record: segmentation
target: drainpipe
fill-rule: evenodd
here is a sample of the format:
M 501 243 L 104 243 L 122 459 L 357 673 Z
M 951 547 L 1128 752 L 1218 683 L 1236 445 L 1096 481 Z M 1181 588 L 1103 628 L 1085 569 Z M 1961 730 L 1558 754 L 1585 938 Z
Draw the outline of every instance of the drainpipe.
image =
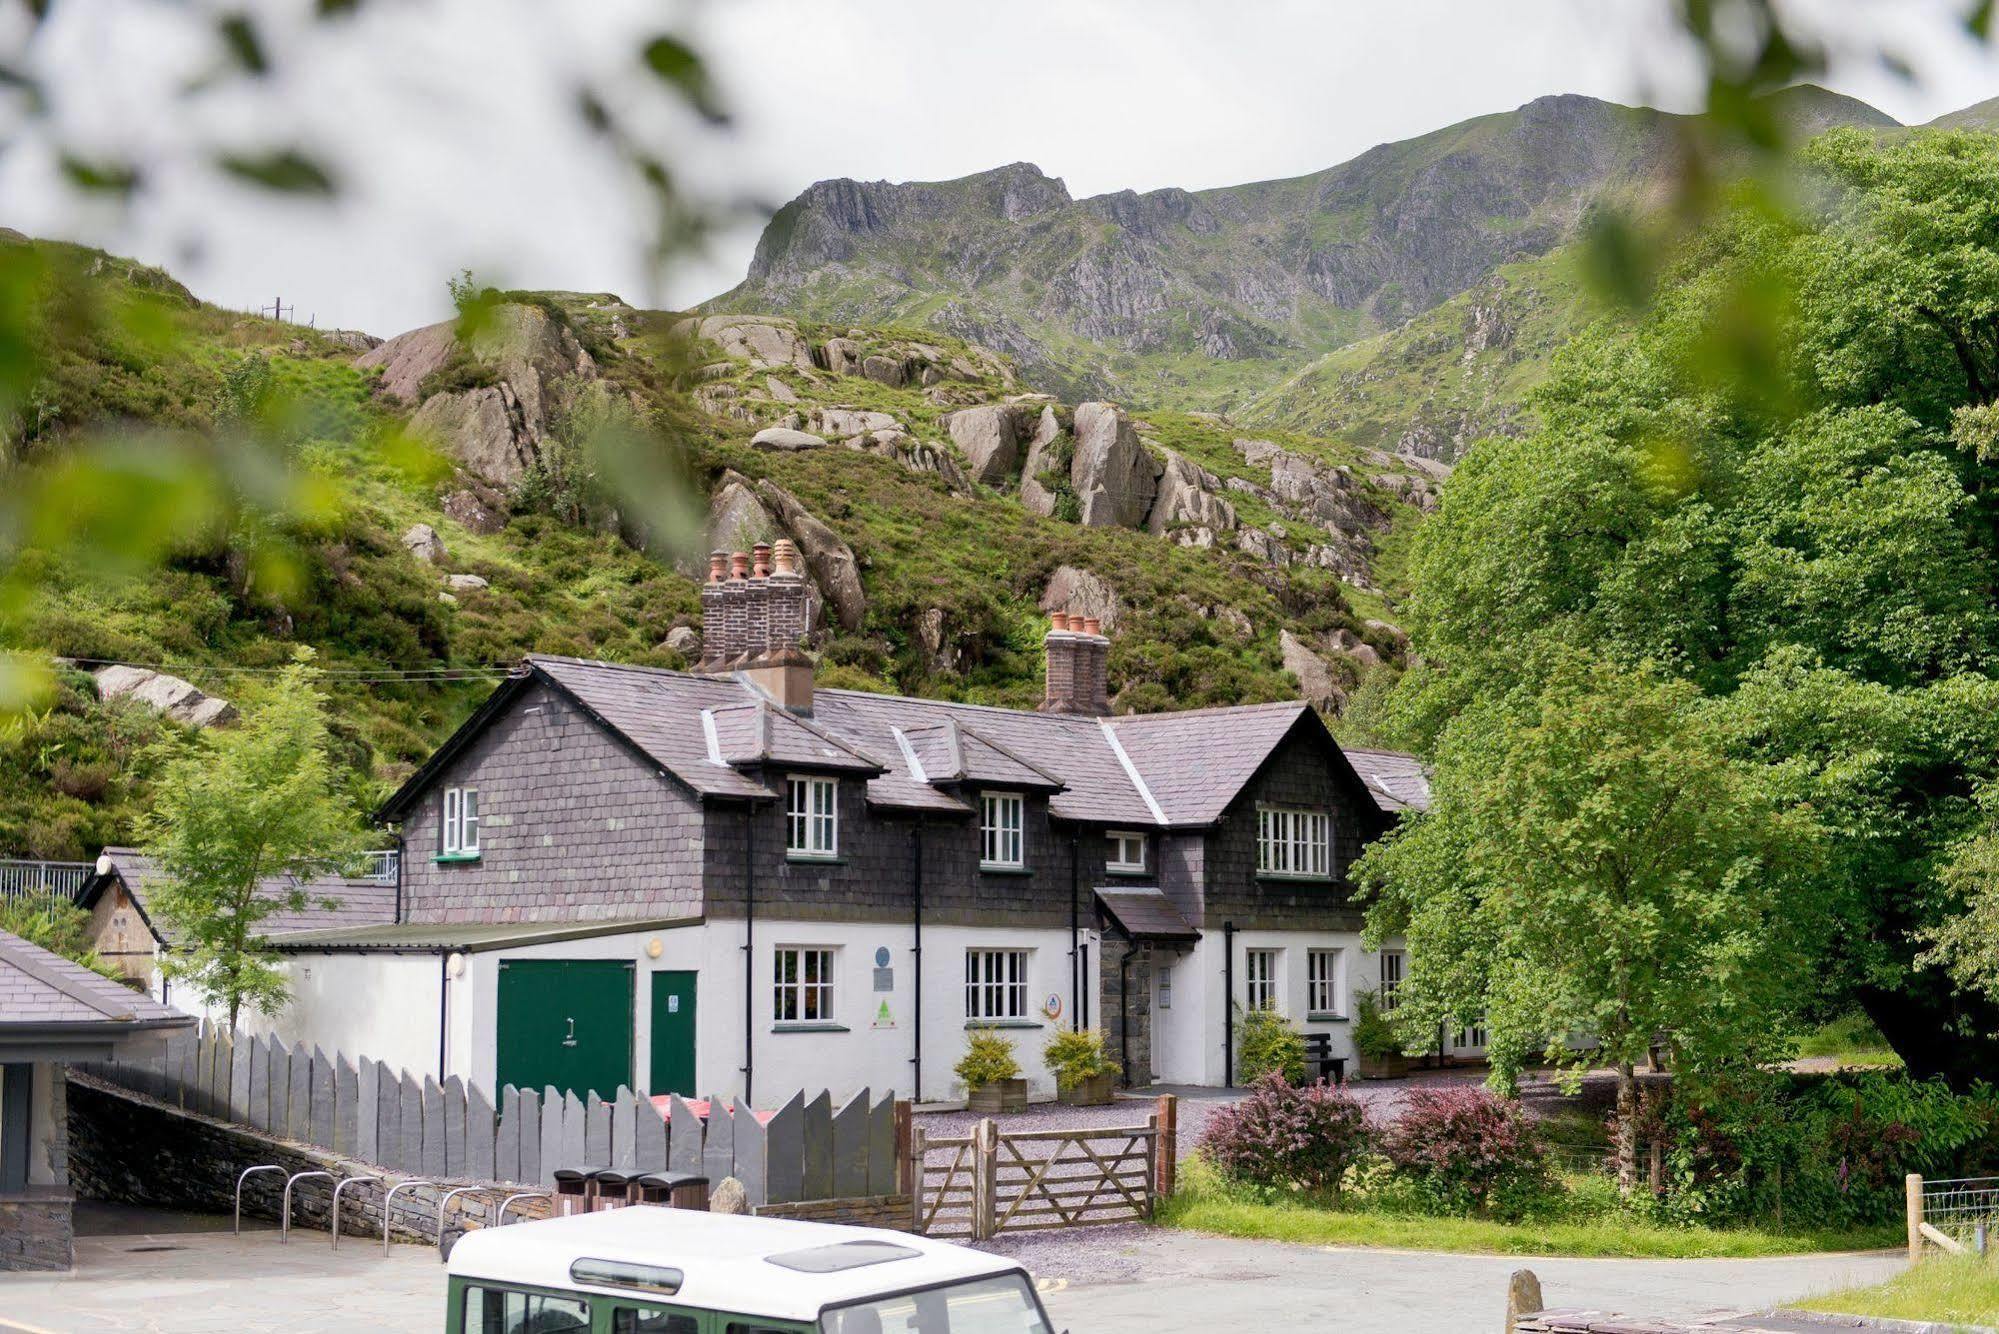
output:
M 1119 968 L 1120 996 L 1120 1062 L 1123 1084 L 1127 1088 L 1131 1087 L 1129 1028 L 1129 965 L 1142 946 L 1136 939 L 1131 939 L 1120 961 Z
M 399 825 L 396 835 L 396 861 L 394 910 L 393 921 L 398 924 L 404 923 L 405 915 L 404 890 L 404 864 L 406 856 L 406 846 L 403 831 Z
M 743 949 L 745 962 L 745 978 L 743 1000 L 745 1026 L 742 1073 L 744 1104 L 753 1106 L 754 1024 L 753 1020 L 755 980 L 754 934 L 755 904 L 754 884 L 756 809 L 755 801 L 745 800 L 744 872 L 745 876 L 745 933 Z
M 447 946 L 438 950 L 440 987 L 439 994 L 438 1074 L 439 1085 L 443 1084 L 447 1077 L 448 996 L 450 979 L 448 966 L 450 951 Z
M 1080 1031 L 1083 1025 L 1082 1000 L 1083 977 L 1080 954 L 1080 833 L 1072 829 L 1071 840 L 1071 866 L 1072 874 L 1069 933 L 1070 937 L 1071 989 L 1071 1031 Z
M 923 872 L 923 819 L 917 816 L 912 825 L 911 834 L 912 858 L 912 919 L 913 1053 L 911 1058 L 913 1083 L 912 1102 L 921 1102 L 922 1048 L 922 972 Z
M 1233 997 L 1233 939 L 1236 929 L 1232 921 L 1227 921 L 1223 924 L 1224 938 L 1224 970 L 1225 992 L 1223 1010 L 1224 1036 L 1224 1059 L 1223 1088 L 1233 1087 L 1233 1028 L 1232 1019 Z

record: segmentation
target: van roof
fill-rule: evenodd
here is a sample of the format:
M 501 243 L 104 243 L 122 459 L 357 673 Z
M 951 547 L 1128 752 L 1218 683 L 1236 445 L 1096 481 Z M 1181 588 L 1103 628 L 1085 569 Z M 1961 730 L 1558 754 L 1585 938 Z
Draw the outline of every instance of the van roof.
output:
M 710 1213 L 657 1206 L 635 1206 L 468 1232 L 453 1246 L 449 1274 L 468 1280 L 619 1295 L 647 1301 L 787 1320 L 814 1321 L 824 1308 L 877 1295 L 1021 1270 L 1018 1263 L 928 1238 L 888 1230 Z M 628 1289 L 575 1282 L 569 1273 L 573 1262 L 587 1259 L 669 1267 L 681 1270 L 684 1280 L 675 1296 L 649 1296 Z M 838 1255 L 803 1261 L 794 1253 L 858 1242 L 898 1248 L 892 1259 L 874 1247 L 849 1253 L 870 1261 L 842 1266 Z

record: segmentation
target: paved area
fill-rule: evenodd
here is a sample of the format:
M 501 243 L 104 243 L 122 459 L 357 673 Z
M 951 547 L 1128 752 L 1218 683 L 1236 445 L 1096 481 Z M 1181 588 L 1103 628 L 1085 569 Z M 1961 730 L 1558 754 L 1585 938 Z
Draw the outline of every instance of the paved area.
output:
M 1037 1275 L 1057 1328 L 1087 1334 L 1145 1330 L 1148 1334 L 1323 1327 L 1354 1334 L 1450 1334 L 1497 1327 L 1509 1273 L 1524 1264 L 1539 1273 L 1550 1303 L 1678 1316 L 1771 1305 L 1835 1287 L 1880 1281 L 1901 1268 L 1895 1253 L 1745 1261 L 1622 1261 L 1544 1260 L 1300 1247 L 1122 1227 L 1091 1230 L 1083 1247 L 1077 1235 L 1005 1243 Z M 79 1246 L 79 1269 L 70 1276 L 0 1275 L 0 1331 L 144 1331 L 150 1334 L 283 1331 L 311 1334 L 437 1329 L 444 1291 L 443 1270 L 433 1251 L 400 1245 L 385 1260 L 378 1244 L 330 1251 L 325 1234 L 298 1232 L 286 1247 L 268 1230 L 232 1236 L 223 1220 L 125 1214 L 95 1217 Z M 1103 1257 L 1083 1275 L 1077 1253 Z

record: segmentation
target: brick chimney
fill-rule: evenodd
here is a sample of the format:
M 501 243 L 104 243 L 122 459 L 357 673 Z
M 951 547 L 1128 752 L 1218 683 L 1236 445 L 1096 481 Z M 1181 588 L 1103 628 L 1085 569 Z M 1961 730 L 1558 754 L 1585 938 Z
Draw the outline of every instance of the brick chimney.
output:
M 1108 640 L 1102 633 L 1098 619 L 1057 611 L 1051 616 L 1051 628 L 1045 639 L 1046 662 L 1044 699 L 1040 711 L 1104 716 L 1109 714 L 1107 679 Z
M 809 627 L 809 592 L 797 546 L 787 538 L 772 544 L 759 543 L 749 552 L 711 552 L 708 581 L 701 590 L 705 631 L 699 671 L 717 675 L 741 672 L 780 705 L 796 712 L 809 713 L 812 706 L 812 663 L 800 647 Z

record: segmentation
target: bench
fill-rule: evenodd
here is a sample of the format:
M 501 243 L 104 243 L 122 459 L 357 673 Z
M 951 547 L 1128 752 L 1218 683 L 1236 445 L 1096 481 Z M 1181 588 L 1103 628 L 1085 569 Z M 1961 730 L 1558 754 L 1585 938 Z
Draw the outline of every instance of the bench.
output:
M 1306 1070 L 1307 1080 L 1314 1081 L 1329 1078 L 1330 1083 L 1337 1085 L 1345 1082 L 1346 1057 L 1331 1055 L 1331 1035 L 1324 1033 L 1304 1034 Z

